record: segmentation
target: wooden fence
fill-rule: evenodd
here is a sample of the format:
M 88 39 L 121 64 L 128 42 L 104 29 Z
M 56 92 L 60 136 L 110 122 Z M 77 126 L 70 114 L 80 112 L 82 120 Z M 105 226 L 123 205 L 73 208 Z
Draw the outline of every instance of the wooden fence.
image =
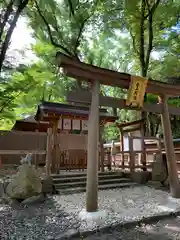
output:
M 2 164 L 12 164 L 19 165 L 20 163 L 20 158 L 21 156 L 25 156 L 27 153 L 32 152 L 33 154 L 33 163 L 35 164 L 39 164 L 45 162 L 47 134 L 46 133 L 34 132 L 13 131 L 0 131 L 0 152 L 1 160 Z
M 74 169 L 84 170 L 87 166 L 87 135 L 79 134 L 78 135 L 72 134 L 66 134 L 62 133 L 57 135 L 58 141 L 56 149 L 56 153 L 54 156 L 52 150 L 49 149 L 53 146 L 49 146 L 49 138 L 47 133 L 34 132 L 6 131 L 0 131 L 0 155 L 2 164 L 11 164 L 20 165 L 20 157 L 25 155 L 30 152 L 33 153 L 33 163 L 36 165 L 44 165 L 48 158 L 52 157 L 52 161 L 56 170 L 63 169 L 67 171 Z M 134 171 L 137 169 L 146 169 L 150 170 L 152 168 L 153 156 L 154 153 L 158 153 L 160 154 L 165 153 L 163 146 L 157 138 L 153 137 L 136 137 L 132 136 L 130 139 L 129 150 L 124 152 L 120 151 L 120 146 L 117 147 L 118 151 L 115 157 L 115 162 L 112 160 L 110 150 L 107 148 L 103 149 L 104 153 L 102 155 L 102 151 L 99 152 L 99 169 L 105 166 L 110 170 L 113 166 L 123 169 Z M 133 149 L 133 143 L 134 139 L 141 139 L 142 141 L 143 148 L 137 151 Z M 179 158 L 180 154 L 180 148 L 176 145 L 177 162 L 179 166 L 180 164 Z

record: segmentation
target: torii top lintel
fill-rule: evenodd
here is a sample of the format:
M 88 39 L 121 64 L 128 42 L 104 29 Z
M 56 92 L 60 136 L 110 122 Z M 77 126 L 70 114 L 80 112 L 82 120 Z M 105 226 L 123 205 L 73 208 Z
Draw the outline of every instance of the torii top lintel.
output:
M 131 79 L 131 75 L 126 73 L 123 73 L 107 69 L 84 63 L 75 58 L 70 57 L 60 52 L 57 52 L 56 57 L 56 59 L 58 66 L 63 68 L 65 74 L 70 77 L 74 78 L 78 80 L 87 81 L 93 81 L 98 80 L 101 84 L 108 85 L 125 89 L 128 89 L 130 84 Z M 146 92 L 149 93 L 158 94 L 156 95 L 161 95 L 165 94 L 169 96 L 179 96 L 180 94 L 180 85 L 176 85 L 164 83 L 159 81 L 149 80 L 147 86 Z

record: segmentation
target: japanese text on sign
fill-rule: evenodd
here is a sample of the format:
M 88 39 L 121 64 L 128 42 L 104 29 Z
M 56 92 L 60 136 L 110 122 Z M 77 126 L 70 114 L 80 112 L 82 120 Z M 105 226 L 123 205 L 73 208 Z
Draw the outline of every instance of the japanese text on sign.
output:
M 144 95 L 145 93 L 148 80 L 144 78 L 137 76 L 131 76 L 131 82 L 130 87 L 128 91 L 128 96 L 127 98 L 126 103 L 129 107 L 131 105 L 135 107 L 142 107 L 143 105 L 144 99 Z

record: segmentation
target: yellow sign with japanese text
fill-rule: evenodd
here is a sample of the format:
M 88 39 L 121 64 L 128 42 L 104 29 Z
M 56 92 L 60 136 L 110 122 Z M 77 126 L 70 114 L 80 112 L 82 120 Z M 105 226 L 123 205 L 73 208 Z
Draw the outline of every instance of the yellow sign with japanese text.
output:
M 134 107 L 141 107 L 143 106 L 144 98 L 145 93 L 148 81 L 148 79 L 138 76 L 131 76 L 131 81 L 126 102 L 126 105 L 130 106 L 130 105 Z

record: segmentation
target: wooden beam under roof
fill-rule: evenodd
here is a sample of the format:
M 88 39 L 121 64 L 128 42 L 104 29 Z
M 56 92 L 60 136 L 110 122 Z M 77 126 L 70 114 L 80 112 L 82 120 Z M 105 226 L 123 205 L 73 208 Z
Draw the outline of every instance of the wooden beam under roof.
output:
M 130 74 L 118 72 L 107 69 L 102 68 L 81 62 L 78 60 L 74 58 L 72 58 L 57 51 L 56 58 L 58 66 L 63 68 L 66 75 L 75 79 L 89 82 L 94 81 L 98 79 L 100 82 L 100 84 L 108 85 L 125 89 L 128 89 L 131 80 L 131 76 Z M 165 94 L 171 96 L 179 96 L 180 94 L 180 85 L 176 85 L 164 83 L 159 81 L 149 80 L 147 86 L 146 92 L 155 94 L 160 95 Z
M 100 95 L 100 106 L 116 108 L 123 109 L 141 111 L 151 112 L 159 114 L 163 113 L 162 112 L 162 104 L 152 104 L 144 103 L 144 105 L 142 109 L 129 106 L 126 105 L 126 100 L 124 99 L 114 98 Z M 90 92 L 82 91 L 79 90 L 75 92 L 71 92 L 67 94 L 67 100 L 75 102 L 80 103 L 90 104 L 91 100 L 91 94 Z M 172 115 L 180 116 L 180 107 L 173 106 L 169 106 L 169 114 Z

